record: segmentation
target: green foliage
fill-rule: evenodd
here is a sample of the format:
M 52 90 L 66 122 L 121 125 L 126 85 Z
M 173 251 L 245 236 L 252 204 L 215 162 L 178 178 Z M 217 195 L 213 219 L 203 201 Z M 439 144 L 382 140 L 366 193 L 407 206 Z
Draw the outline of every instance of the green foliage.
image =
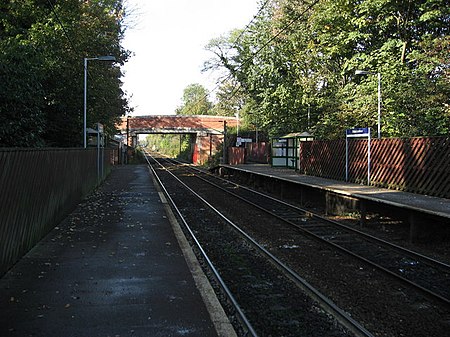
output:
M 370 126 L 376 130 L 377 118 L 377 75 L 356 76 L 354 71 L 359 69 L 382 74 L 382 113 L 381 130 L 384 137 L 403 137 L 445 135 L 450 132 L 450 84 L 449 80 L 450 58 L 450 39 L 448 34 L 450 25 L 450 9 L 444 0 L 397 1 L 391 0 L 323 0 L 306 3 L 296 0 L 272 0 L 246 30 L 232 32 L 228 37 L 212 40 L 207 47 L 215 56 L 204 65 L 206 69 L 225 69 L 242 92 L 241 116 L 273 135 L 278 135 L 294 131 L 312 131 L 317 138 L 342 138 L 346 128 Z M 226 104 L 227 100 L 225 95 L 219 99 Z
M 183 97 L 182 99 L 183 103 L 177 110 L 177 114 L 186 115 L 208 115 L 212 114 L 212 103 L 208 101 L 209 92 L 200 84 L 196 83 L 188 85 L 184 90 Z
M 146 137 L 147 147 L 153 151 L 156 151 L 170 157 L 188 161 L 192 159 L 191 156 L 192 152 L 191 145 L 190 135 L 182 134 L 151 134 Z
M 83 116 L 83 58 L 114 54 L 118 64 L 124 64 L 129 54 L 120 45 L 124 29 L 122 22 L 124 15 L 122 0 L 96 0 L 87 2 L 75 0 L 68 0 L 63 2 L 36 0 L 12 1 L 0 3 L 0 75 L 2 79 L 0 83 L 0 115 L 2 119 L 0 126 L 0 146 L 78 146 L 82 144 Z M 116 120 L 128 110 L 127 102 L 121 89 L 121 70 L 110 62 L 93 61 L 88 64 L 88 103 L 87 120 L 89 128 L 98 122 L 105 125 L 107 131 L 113 133 Z
M 43 98 L 44 91 L 41 83 L 44 75 L 38 65 L 42 59 L 32 46 L 16 38 L 11 38 L 0 41 L 0 91 L 0 146 L 9 146 L 22 147 L 43 145 L 42 135 L 45 129 L 45 117 L 42 109 L 45 103 Z M 24 66 L 13 66 L 19 64 Z
M 224 81 L 219 87 L 216 93 L 216 99 L 217 101 L 213 108 L 213 114 L 220 116 L 234 116 L 238 113 L 242 111 L 245 106 L 245 103 L 248 98 L 243 90 L 242 91 L 238 82 L 234 81 Z

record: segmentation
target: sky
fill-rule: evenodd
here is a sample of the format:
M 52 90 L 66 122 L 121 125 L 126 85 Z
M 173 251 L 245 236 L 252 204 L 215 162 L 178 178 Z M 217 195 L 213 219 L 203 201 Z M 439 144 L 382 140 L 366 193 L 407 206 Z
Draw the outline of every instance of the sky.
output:
M 190 84 L 199 83 L 211 91 L 215 88 L 218 74 L 201 72 L 204 62 L 212 57 L 212 53 L 206 51 L 205 47 L 211 39 L 225 35 L 235 28 L 243 29 L 252 19 L 258 10 L 258 0 L 127 0 L 126 4 L 130 14 L 127 23 L 127 29 L 123 42 L 124 48 L 129 50 L 134 54 L 123 68 L 125 73 L 123 87 L 130 99 L 130 104 L 134 109 L 133 115 L 151 115 L 174 114 L 176 108 L 182 104 L 183 90 Z

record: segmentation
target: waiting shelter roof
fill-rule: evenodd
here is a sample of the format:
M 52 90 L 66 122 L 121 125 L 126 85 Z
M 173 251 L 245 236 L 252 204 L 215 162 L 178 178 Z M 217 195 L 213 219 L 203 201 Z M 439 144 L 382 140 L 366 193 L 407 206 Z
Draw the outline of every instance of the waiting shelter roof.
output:
M 306 132 L 298 132 L 290 133 L 278 138 L 310 138 L 314 136 L 308 132 L 304 131 Z

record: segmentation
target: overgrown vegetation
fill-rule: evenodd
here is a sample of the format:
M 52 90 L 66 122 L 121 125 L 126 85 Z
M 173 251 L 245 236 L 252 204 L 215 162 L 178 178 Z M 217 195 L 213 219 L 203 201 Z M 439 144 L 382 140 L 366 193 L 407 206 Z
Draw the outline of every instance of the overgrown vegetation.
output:
M 153 151 L 156 151 L 170 157 L 180 159 L 180 160 L 191 161 L 192 159 L 191 136 L 187 134 L 149 134 L 146 138 L 145 146 Z

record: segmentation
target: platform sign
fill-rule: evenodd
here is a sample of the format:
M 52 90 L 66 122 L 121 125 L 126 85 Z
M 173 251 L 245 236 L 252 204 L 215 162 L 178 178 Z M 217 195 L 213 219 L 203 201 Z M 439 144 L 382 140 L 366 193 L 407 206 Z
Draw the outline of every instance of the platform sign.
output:
M 247 138 L 237 137 L 236 146 L 239 147 L 244 143 L 249 143 L 253 142 L 252 138 Z
M 368 127 L 366 128 L 361 128 L 347 129 L 346 132 L 346 175 L 345 180 L 348 181 L 348 175 L 349 159 L 348 142 L 348 138 L 366 138 L 367 136 L 368 142 L 368 149 L 367 154 L 368 152 L 367 165 L 368 168 L 367 173 L 367 177 L 368 185 L 370 185 L 370 178 L 371 160 L 370 151 L 371 139 L 370 128 Z
M 347 129 L 346 132 L 346 137 L 369 137 L 370 135 L 370 128 L 366 127 L 368 128 L 361 128 Z

